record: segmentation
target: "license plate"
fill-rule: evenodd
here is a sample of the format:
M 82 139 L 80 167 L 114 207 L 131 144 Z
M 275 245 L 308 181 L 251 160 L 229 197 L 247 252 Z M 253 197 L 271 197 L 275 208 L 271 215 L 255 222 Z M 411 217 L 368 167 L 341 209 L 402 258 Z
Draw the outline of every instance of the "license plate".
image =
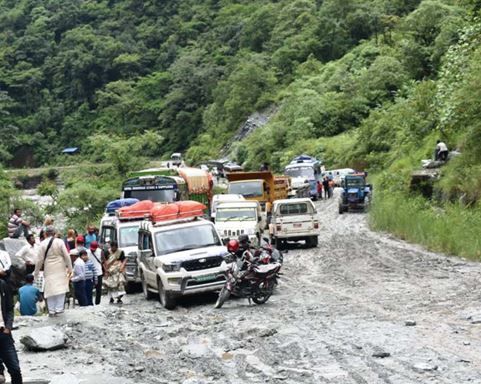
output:
M 299 228 L 303 226 L 302 225 L 301 223 L 295 223 L 294 226 L 295 228 Z
M 214 280 L 216 279 L 216 275 L 210 274 L 212 275 L 208 275 L 200 276 L 195 277 L 195 280 L 199 282 L 204 282 Z

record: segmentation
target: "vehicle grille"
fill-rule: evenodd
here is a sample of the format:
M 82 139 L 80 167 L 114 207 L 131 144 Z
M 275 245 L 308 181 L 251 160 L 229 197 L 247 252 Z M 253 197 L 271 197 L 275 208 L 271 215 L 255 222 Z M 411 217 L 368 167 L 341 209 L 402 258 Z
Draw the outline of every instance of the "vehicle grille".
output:
M 190 271 L 195 271 L 218 267 L 222 264 L 223 258 L 220 256 L 215 256 L 213 257 L 208 257 L 191 260 L 186 261 L 182 262 L 182 266 L 185 270 Z
M 213 280 L 204 282 L 200 282 L 193 280 L 189 280 L 187 284 L 187 287 L 192 287 L 201 286 L 206 284 L 219 283 L 225 283 L 226 279 L 224 275 L 219 275 Z
M 225 230 L 224 233 L 225 236 L 232 237 L 236 237 L 240 236 L 240 235 L 245 233 L 245 231 L 243 230 Z

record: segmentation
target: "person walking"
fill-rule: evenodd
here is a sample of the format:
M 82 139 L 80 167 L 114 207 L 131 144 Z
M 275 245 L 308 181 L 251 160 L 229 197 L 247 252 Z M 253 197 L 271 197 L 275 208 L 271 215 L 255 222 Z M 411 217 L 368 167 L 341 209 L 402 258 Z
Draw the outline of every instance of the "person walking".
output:
M 23 316 L 34 316 L 37 312 L 37 302 L 43 301 L 42 295 L 39 289 L 33 285 L 34 281 L 34 276 L 30 273 L 26 278 L 26 284 L 22 286 L 19 290 L 20 314 Z
M 329 180 L 327 176 L 325 176 L 322 183 L 324 192 L 324 199 L 326 199 L 326 201 L 329 197 Z
M 116 299 L 118 304 L 122 304 L 122 297 L 126 294 L 125 289 L 125 274 L 126 258 L 124 252 L 118 248 L 118 243 L 115 241 L 111 241 L 109 253 L 107 260 L 105 262 L 105 277 L 104 284 L 107 288 L 108 297 L 110 298 L 110 304 L 113 304 Z
M 102 291 L 103 277 L 103 265 L 105 261 L 102 250 L 100 249 L 97 241 L 90 242 L 90 247 L 88 251 L 89 258 L 93 263 L 95 268 L 95 272 L 97 280 L 95 287 L 95 305 L 99 305 L 101 302 Z
M 88 254 L 87 250 L 81 252 L 81 257 L 85 264 L 85 287 L 87 306 L 93 306 L 93 290 L 97 283 L 97 278 L 96 269 L 94 263 L 90 258 Z
M 26 238 L 27 244 L 18 251 L 15 256 L 25 262 L 26 270 L 26 275 L 32 274 L 35 269 L 35 265 L 38 251 L 34 234 L 29 234 Z
M 76 255 L 74 255 L 75 259 L 73 270 L 73 275 L 71 280 L 74 287 L 75 297 L 81 307 L 88 305 L 87 301 L 86 292 L 86 268 L 84 259 L 86 258 L 87 252 L 83 249 Z
M 17 353 L 15 349 L 14 342 L 11 332 L 13 326 L 14 312 L 14 307 L 12 291 L 8 283 L 3 279 L 6 275 L 6 271 L 0 267 L 0 349 L 0 381 L 5 382 L 4 369 L 4 365 L 5 365 L 11 377 L 11 384 L 23 384 L 23 381 Z
M 48 307 L 50 316 L 53 316 L 64 313 L 65 295 L 69 290 L 69 276 L 72 272 L 72 263 L 64 242 L 54 236 L 56 232 L 54 226 L 48 226 L 45 230 L 46 238 L 40 245 L 35 271 L 35 279 L 37 279 L 42 268 L 44 272 L 44 296 L 47 300 Z
M 8 222 L 8 236 L 11 238 L 19 238 L 23 234 L 26 238 L 29 233 L 30 223 L 26 221 L 21 218 L 22 213 L 21 209 L 16 208 L 13 213 Z

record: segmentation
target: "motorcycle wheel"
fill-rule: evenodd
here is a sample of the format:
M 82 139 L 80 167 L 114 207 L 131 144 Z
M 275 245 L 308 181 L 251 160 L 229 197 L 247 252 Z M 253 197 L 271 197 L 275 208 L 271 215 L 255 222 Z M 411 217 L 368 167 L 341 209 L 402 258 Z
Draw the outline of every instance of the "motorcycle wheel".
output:
M 219 294 L 219 295 L 214 307 L 217 309 L 220 309 L 230 296 L 230 291 L 225 287 L 223 287 Z
M 267 302 L 271 296 L 273 292 L 273 285 L 269 284 L 269 286 L 264 288 L 264 284 L 262 284 L 252 298 L 252 300 L 255 304 L 260 305 L 261 305 Z

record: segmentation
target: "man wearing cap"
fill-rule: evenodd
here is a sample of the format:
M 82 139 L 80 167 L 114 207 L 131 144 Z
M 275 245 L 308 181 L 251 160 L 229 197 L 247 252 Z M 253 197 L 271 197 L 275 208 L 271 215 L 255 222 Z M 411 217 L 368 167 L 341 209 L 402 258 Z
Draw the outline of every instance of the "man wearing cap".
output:
M 55 237 L 56 232 L 54 226 L 48 226 L 45 231 L 47 238 L 41 242 L 39 249 L 38 257 L 35 270 L 35 277 L 36 279 L 43 266 L 44 270 L 44 279 L 45 281 L 44 296 L 47 300 L 48 307 L 50 316 L 54 316 L 63 313 L 65 301 L 65 295 L 69 290 L 69 277 L 72 272 L 72 263 L 63 240 Z
M 103 270 L 103 264 L 105 260 L 103 256 L 103 252 L 99 248 L 98 241 L 92 241 L 89 248 L 88 253 L 89 258 L 93 263 L 95 268 L 95 272 L 97 277 L 97 283 L 95 286 L 95 305 L 99 305 L 101 301 L 102 290 Z
M 0 348 L 0 382 L 5 382 L 4 371 L 4 365 L 6 366 L 11 378 L 11 384 L 22 384 L 23 382 L 18 358 L 11 333 L 12 325 L 13 327 L 14 311 L 13 296 L 9 285 L 5 279 L 8 271 L 0 266 Z

